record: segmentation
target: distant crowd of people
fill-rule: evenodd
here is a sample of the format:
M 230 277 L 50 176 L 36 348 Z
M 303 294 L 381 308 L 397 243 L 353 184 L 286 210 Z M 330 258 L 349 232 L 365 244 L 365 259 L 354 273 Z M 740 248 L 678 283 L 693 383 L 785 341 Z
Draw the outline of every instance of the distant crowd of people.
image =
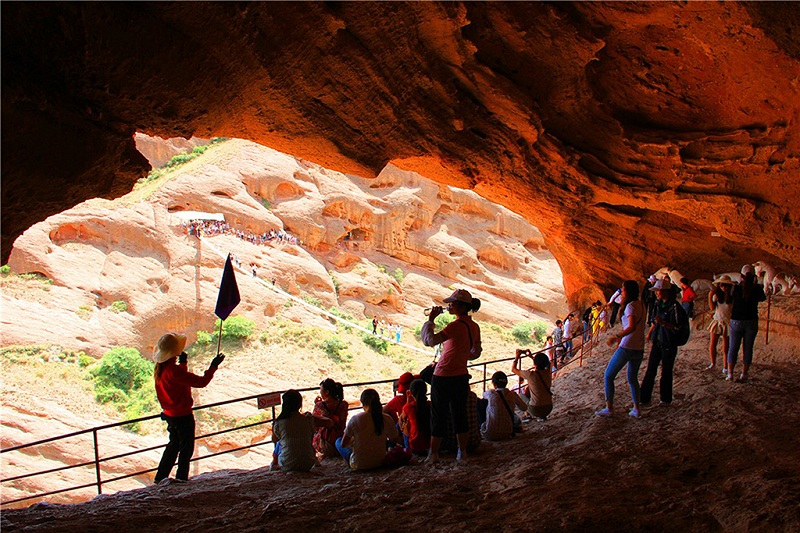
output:
M 296 237 L 282 230 L 276 230 L 272 229 L 261 234 L 255 234 L 232 228 L 226 221 L 207 220 L 194 220 L 182 223 L 185 234 L 192 236 L 212 236 L 224 234 L 235 236 L 250 243 L 260 245 L 265 245 L 270 242 L 275 241 L 297 245 L 302 245 L 302 242 Z

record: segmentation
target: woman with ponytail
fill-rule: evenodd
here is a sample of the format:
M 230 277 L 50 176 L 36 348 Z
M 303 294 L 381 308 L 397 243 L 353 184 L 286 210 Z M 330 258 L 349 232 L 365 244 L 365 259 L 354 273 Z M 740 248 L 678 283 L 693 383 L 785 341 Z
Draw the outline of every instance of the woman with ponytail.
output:
M 349 466 L 355 470 L 367 470 L 383 466 L 387 451 L 387 439 L 395 439 L 398 434 L 396 426 L 392 418 L 387 414 L 383 413 L 379 395 L 374 389 L 367 389 L 362 392 L 360 399 L 363 407 L 363 412 L 353 415 L 348 423 L 342 437 L 336 441 L 336 447 Z

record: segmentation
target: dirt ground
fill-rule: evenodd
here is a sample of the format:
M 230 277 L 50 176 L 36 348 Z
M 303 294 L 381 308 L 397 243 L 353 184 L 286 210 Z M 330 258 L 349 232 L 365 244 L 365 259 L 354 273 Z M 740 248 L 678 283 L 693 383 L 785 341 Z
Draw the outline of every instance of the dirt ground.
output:
M 724 382 L 719 369 L 705 372 L 708 335 L 700 330 L 679 353 L 675 378 L 675 399 L 671 407 L 647 407 L 639 420 L 626 416 L 630 398 L 623 374 L 617 378 L 617 416 L 608 420 L 592 415 L 603 403 L 602 375 L 611 351 L 604 346 L 584 366 L 564 373 L 554 382 L 555 408 L 548 422 L 527 422 L 524 434 L 506 442 L 484 442 L 467 464 L 458 464 L 449 455 L 438 465 L 416 464 L 398 469 L 350 473 L 342 463 L 330 461 L 309 473 L 272 473 L 266 468 L 249 471 L 232 470 L 199 475 L 186 484 L 147 488 L 98 497 L 84 504 L 64 505 L 38 504 L 23 510 L 7 510 L 2 513 L 2 531 L 182 531 L 489 531 L 782 531 L 800 531 L 800 351 L 794 342 L 775 340 L 765 347 L 763 335 L 758 338 L 756 360 L 748 383 Z

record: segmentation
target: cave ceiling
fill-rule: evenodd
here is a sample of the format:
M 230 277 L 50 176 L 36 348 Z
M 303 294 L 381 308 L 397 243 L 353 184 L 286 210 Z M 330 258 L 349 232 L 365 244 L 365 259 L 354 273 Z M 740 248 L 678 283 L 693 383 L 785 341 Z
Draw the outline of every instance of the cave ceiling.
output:
M 77 3 L 2 2 L 2 255 L 5 262 L 15 238 L 36 222 L 89 198 L 122 196 L 150 169 L 132 141 L 135 131 L 165 137 L 222 136 L 248 139 L 340 171 L 371 177 L 389 163 L 448 184 L 468 188 L 523 215 L 538 227 L 563 269 L 566 293 L 575 301 L 593 284 L 605 288 L 669 264 L 696 278 L 756 259 L 767 259 L 788 270 L 800 266 L 800 130 L 800 10 L 790 3 L 687 2 L 683 3 L 452 2 Z

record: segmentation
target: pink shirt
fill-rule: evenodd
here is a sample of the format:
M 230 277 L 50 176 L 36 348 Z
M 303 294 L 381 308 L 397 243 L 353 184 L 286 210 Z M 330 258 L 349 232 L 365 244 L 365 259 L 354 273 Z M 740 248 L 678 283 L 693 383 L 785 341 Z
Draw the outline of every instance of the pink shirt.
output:
M 434 325 L 432 321 L 427 321 L 423 324 L 421 334 L 424 346 L 432 346 L 441 343 L 443 344 L 441 357 L 434 371 L 434 375 L 444 377 L 461 376 L 467 374 L 467 362 L 480 356 L 482 350 L 479 326 L 467 315 L 462 319 L 455 320 L 449 324 L 440 332 L 436 334 L 433 333 Z

